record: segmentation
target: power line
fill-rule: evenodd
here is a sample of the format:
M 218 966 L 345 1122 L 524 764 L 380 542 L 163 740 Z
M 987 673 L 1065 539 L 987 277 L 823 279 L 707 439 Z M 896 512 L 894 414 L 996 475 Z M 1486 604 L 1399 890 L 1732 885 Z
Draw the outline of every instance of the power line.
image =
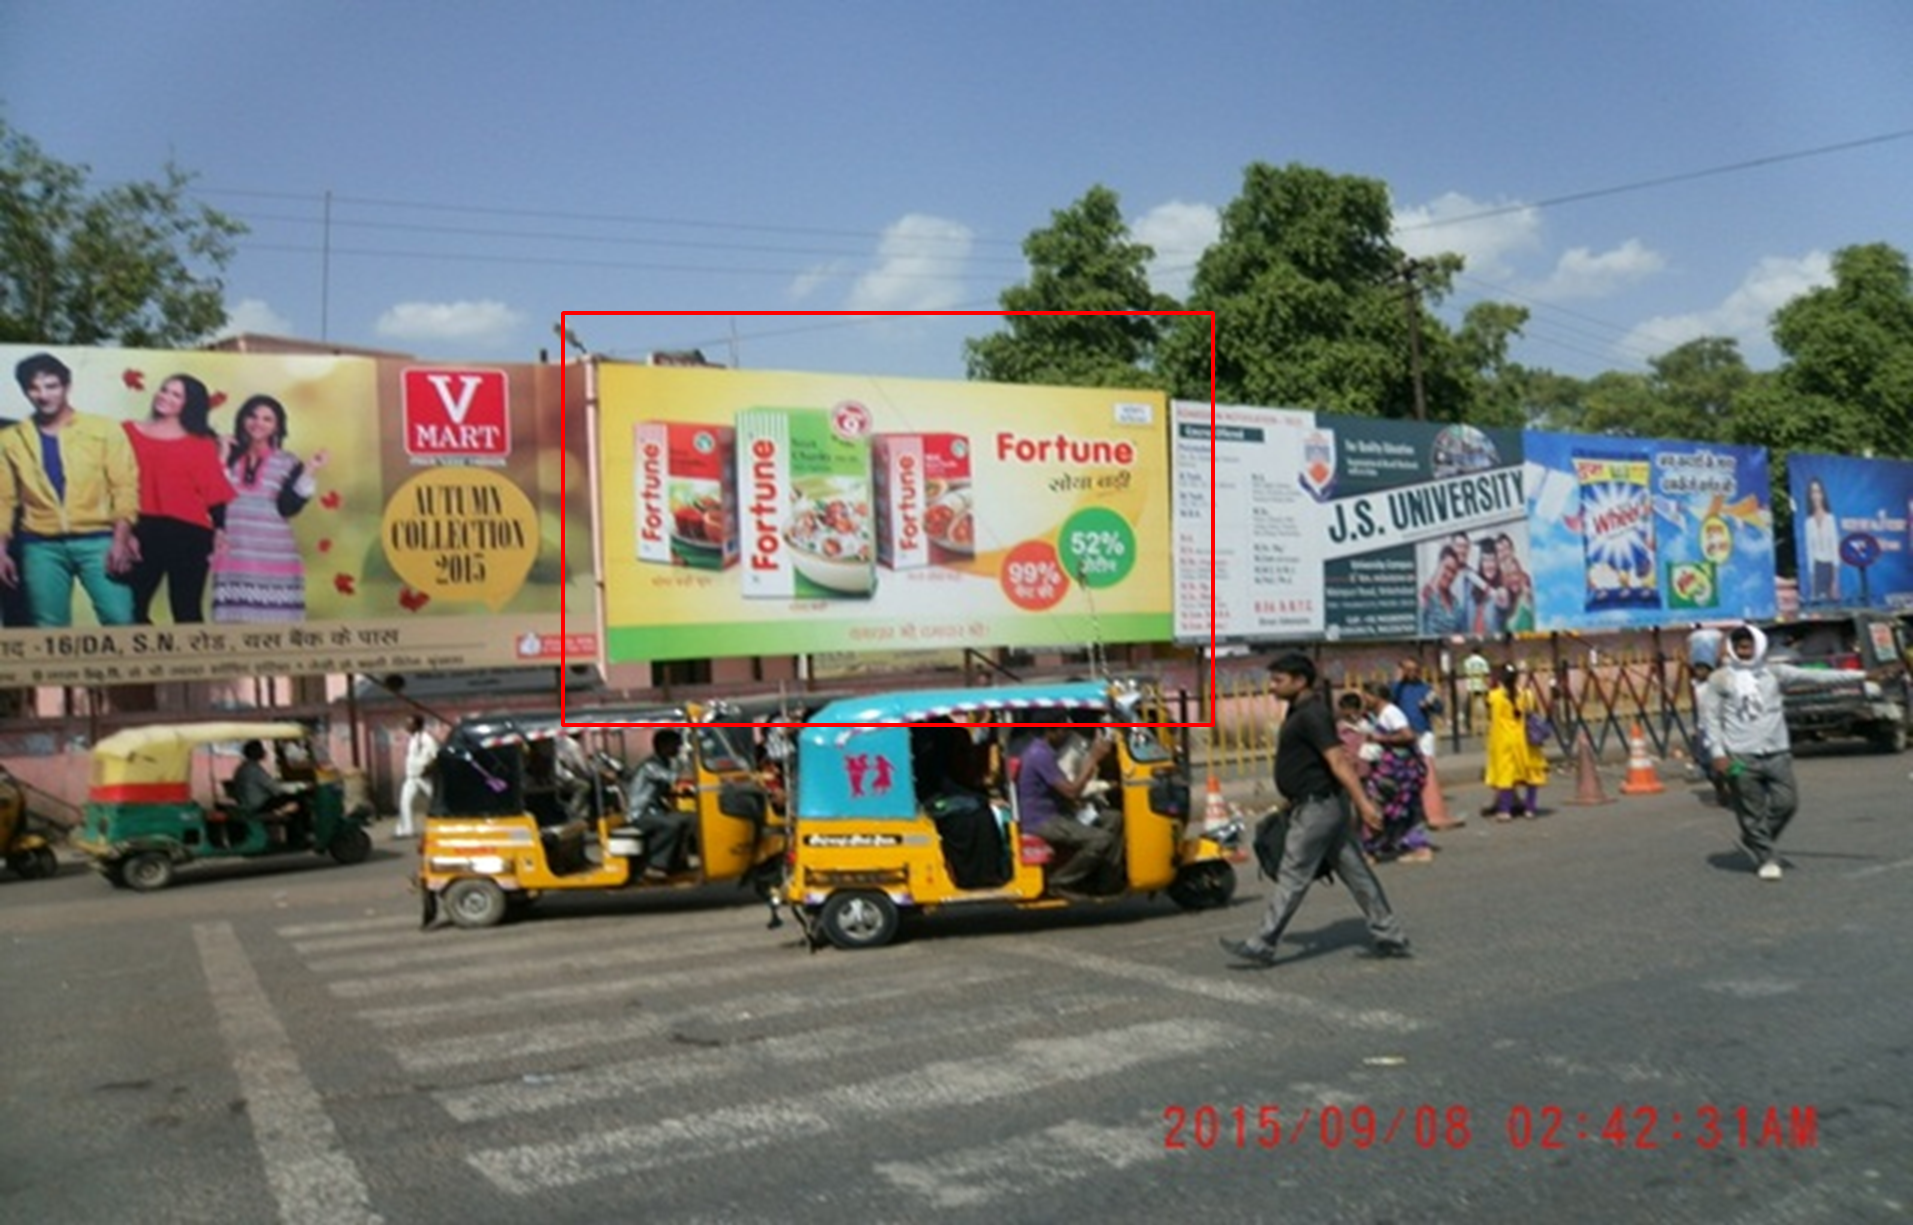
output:
M 778 268 L 713 265 L 687 265 L 452 251 L 439 252 L 383 248 L 343 248 L 335 246 L 330 248 L 331 257 L 348 257 L 587 268 L 626 271 L 689 273 L 701 275 L 754 275 L 787 279 L 818 273 L 818 268 Z M 953 272 L 910 272 L 885 269 L 879 275 L 894 279 L 963 282 L 982 279 Z M 324 253 L 323 246 L 252 242 L 241 239 L 236 245 L 247 250 L 314 255 Z M 845 270 L 835 275 L 859 279 L 869 271 Z
M 1398 232 L 1461 224 L 1526 211 L 1543 209 L 1691 181 L 1912 138 L 1913 127 L 1868 137 L 1785 153 L 1765 156 L 1698 170 L 1656 177 L 1604 188 L 1591 189 L 1542 199 L 1527 203 L 1498 206 L 1459 216 L 1435 219 L 1399 227 Z
M 839 248 L 807 248 L 752 244 L 735 244 L 676 239 L 598 236 L 541 231 L 507 230 L 408 223 L 333 219 L 329 228 L 471 237 L 520 239 L 613 246 L 658 247 L 668 249 L 746 252 L 756 254 L 812 255 L 846 258 L 869 258 L 872 252 Z M 241 213 L 238 219 L 248 222 L 284 222 L 302 225 L 318 224 L 315 219 L 274 214 Z M 1000 264 L 1025 264 L 1020 257 L 982 256 L 981 261 Z M 947 240 L 944 236 L 926 235 L 925 237 Z M 973 261 L 980 257 L 964 256 Z
M 656 217 L 628 214 L 589 213 L 462 204 L 454 204 L 334 195 L 333 203 L 420 211 L 608 224 L 649 225 L 724 231 L 806 235 L 880 241 L 887 237 L 887 233 L 833 228 Z M 202 188 L 201 193 L 211 195 L 318 202 L 320 194 L 240 188 Z M 966 241 L 978 245 L 1021 249 L 1021 240 L 994 239 L 972 235 L 960 240 L 952 235 L 912 234 L 912 240 L 945 241 Z

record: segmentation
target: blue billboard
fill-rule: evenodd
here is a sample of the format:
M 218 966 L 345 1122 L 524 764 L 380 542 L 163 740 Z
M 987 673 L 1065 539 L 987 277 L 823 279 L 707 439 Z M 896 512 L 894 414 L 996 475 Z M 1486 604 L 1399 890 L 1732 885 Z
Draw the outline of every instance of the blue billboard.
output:
M 1913 609 L 1913 462 L 1798 453 L 1789 458 L 1789 488 L 1793 503 L 1801 608 L 1871 608 Z
M 1775 615 L 1774 548 L 1769 470 L 1765 449 L 1696 442 L 1527 432 L 1524 439 L 1530 553 L 1534 574 L 1538 630 L 1647 627 L 1723 619 L 1768 619 Z

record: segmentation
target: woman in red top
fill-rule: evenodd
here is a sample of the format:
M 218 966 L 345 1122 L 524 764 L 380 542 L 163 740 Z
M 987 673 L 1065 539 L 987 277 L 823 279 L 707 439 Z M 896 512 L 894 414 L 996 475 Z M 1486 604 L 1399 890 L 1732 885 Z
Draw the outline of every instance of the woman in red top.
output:
M 203 623 L 206 585 L 218 530 L 223 528 L 225 507 L 235 494 L 222 466 L 219 441 L 209 422 L 211 400 L 204 382 L 184 374 L 167 378 L 155 394 L 148 419 L 124 423 L 139 468 L 140 514 L 135 530 L 138 558 L 128 580 L 133 589 L 136 624 L 151 624 L 150 607 L 161 581 L 167 582 L 173 624 Z

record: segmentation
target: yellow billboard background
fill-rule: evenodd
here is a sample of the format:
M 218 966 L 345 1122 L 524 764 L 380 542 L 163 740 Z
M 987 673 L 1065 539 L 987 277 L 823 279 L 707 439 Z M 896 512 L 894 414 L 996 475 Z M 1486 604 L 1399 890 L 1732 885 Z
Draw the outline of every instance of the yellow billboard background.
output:
M 569 457 L 561 443 L 558 369 L 533 364 L 443 363 L 381 358 L 76 348 L 63 346 L 0 346 L 7 372 L 30 353 L 49 352 L 72 370 L 70 402 L 78 412 L 121 422 L 146 418 L 159 385 L 176 373 L 201 379 L 213 395 L 212 426 L 224 444 L 247 397 L 265 393 L 284 403 L 289 431 L 284 448 L 305 463 L 326 452 L 313 498 L 288 521 L 304 573 L 305 619 L 293 624 L 218 623 L 208 594 L 202 623 L 174 625 L 165 589 L 152 603 L 151 626 L 101 626 L 85 593 L 76 588 L 71 626 L 36 627 L 13 618 L 0 633 L 0 684 L 91 684 L 349 672 L 432 671 L 524 665 L 557 666 L 565 656 L 591 658 L 596 649 L 590 601 L 573 598 L 570 641 L 559 631 L 560 545 L 567 527 L 559 481 L 569 470 L 576 490 L 584 484 L 583 438 Z M 406 370 L 478 370 L 502 379 L 510 422 L 509 452 L 479 457 L 409 455 L 401 388 Z M 29 419 L 33 407 L 12 381 L 13 399 L 0 418 Z M 588 532 L 583 498 L 574 491 L 571 530 Z
M 1170 633 L 1169 502 L 1165 399 L 1144 390 L 1055 388 L 840 375 L 602 364 L 596 369 L 606 654 L 609 663 L 763 654 L 1166 640 Z M 886 497 L 875 487 L 880 445 L 908 449 L 925 436 L 957 435 L 966 472 L 916 491 L 933 539 L 962 546 L 863 558 L 868 537 L 906 542 L 897 480 Z M 686 494 L 667 508 L 640 503 L 698 485 L 643 469 L 638 438 L 661 438 L 659 423 L 711 427 L 695 440 L 704 453 L 729 444 L 736 452 L 723 493 L 710 489 L 708 469 L 693 514 Z M 782 440 L 790 452 L 820 454 L 833 468 L 790 477 L 771 506 L 756 496 L 751 440 L 767 427 Z M 754 543 L 799 558 L 793 591 L 765 585 L 752 575 Z M 842 465 L 859 435 L 872 454 L 873 480 L 862 488 Z M 672 536 L 673 557 L 659 559 L 656 538 L 661 517 Z M 650 559 L 641 561 L 648 512 Z

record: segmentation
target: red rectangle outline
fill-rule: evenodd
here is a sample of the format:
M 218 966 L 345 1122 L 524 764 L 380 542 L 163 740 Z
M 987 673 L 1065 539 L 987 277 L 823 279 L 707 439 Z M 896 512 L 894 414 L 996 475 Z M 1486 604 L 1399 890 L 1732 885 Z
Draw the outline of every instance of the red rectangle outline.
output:
M 1180 722 L 1103 724 L 1114 728 L 1216 728 L 1217 713 L 1216 634 L 1216 400 L 1216 324 L 1213 310 L 1014 311 L 1002 310 L 893 310 L 889 311 L 763 310 L 735 311 L 705 310 L 580 310 L 560 312 L 559 336 L 568 336 L 571 317 L 832 317 L 883 318 L 901 316 L 965 317 L 1044 316 L 1121 316 L 1208 317 L 1210 326 L 1209 346 L 1210 372 L 1211 595 L 1208 682 L 1210 721 L 1204 723 Z M 560 725 L 566 728 L 660 728 L 689 726 L 682 723 L 573 723 L 566 716 L 569 667 L 568 654 L 561 645 L 559 680 Z M 812 723 L 708 723 L 700 726 L 800 729 L 806 727 L 868 728 L 928 726 L 913 724 Z M 560 454 L 568 454 L 568 378 L 570 363 L 560 360 Z M 568 582 L 560 583 L 560 643 L 568 642 Z M 568 517 L 560 513 L 560 575 L 569 574 L 566 560 Z M 560 506 L 568 505 L 568 465 L 560 464 Z M 1171 430 L 1170 449 L 1174 449 L 1174 412 L 1171 406 L 1165 425 Z M 1075 726 L 1061 723 L 1031 723 L 1018 726 L 1039 727 Z M 1170 493 L 1172 526 L 1174 523 L 1173 468 Z

